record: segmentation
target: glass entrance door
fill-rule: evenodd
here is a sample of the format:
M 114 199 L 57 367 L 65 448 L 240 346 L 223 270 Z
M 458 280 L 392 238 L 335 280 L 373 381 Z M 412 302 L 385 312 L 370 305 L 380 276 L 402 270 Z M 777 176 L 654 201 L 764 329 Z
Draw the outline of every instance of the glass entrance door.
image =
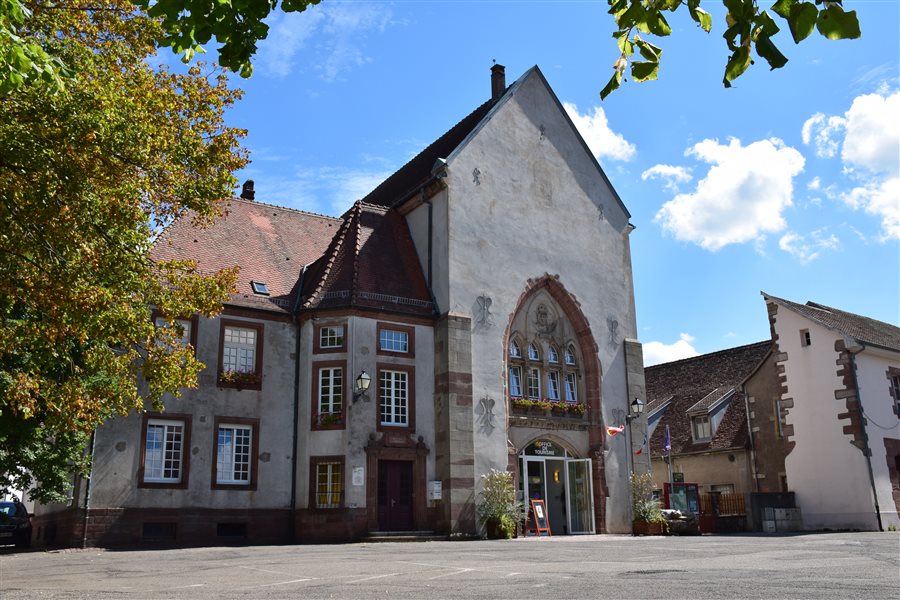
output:
M 567 512 L 568 518 L 569 532 L 574 534 L 581 533 L 594 533 L 595 529 L 594 521 L 591 473 L 591 459 L 568 459 L 566 465 L 568 508 Z

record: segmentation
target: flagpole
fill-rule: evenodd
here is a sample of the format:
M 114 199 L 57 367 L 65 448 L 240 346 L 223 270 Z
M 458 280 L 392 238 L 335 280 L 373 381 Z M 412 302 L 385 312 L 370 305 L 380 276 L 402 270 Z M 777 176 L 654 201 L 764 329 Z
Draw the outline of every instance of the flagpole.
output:
M 664 444 L 666 452 L 666 461 L 668 470 L 669 492 L 669 496 L 671 497 L 674 491 L 674 486 L 671 455 L 671 441 L 669 427 L 667 423 L 665 433 L 665 439 Z M 669 507 L 671 509 L 671 501 Z

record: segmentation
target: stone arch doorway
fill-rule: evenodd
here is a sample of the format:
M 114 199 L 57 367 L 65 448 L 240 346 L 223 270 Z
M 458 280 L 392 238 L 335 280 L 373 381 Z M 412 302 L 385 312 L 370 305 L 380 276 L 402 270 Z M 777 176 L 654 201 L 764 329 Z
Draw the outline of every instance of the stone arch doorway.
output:
M 597 346 L 590 325 L 577 300 L 561 283 L 558 276 L 546 274 L 539 278 L 529 280 L 508 320 L 504 336 L 506 387 L 509 402 L 507 435 L 512 446 L 520 445 L 520 449 L 509 453 L 509 469 L 515 473 L 520 490 L 524 492 L 528 488 L 523 483 L 525 463 L 519 455 L 526 439 L 551 439 L 552 431 L 567 430 L 566 438 L 571 440 L 569 450 L 573 455 L 590 461 L 581 465 L 589 469 L 593 519 L 596 533 L 605 533 L 605 510 L 607 491 L 604 460 L 605 440 L 602 413 L 601 383 L 602 373 Z M 531 406 L 524 415 L 520 405 L 534 404 L 534 391 L 526 377 L 526 372 L 539 376 L 544 387 L 537 393 L 541 401 L 548 400 L 553 408 L 542 415 Z M 576 401 L 571 403 L 568 386 L 572 372 L 576 375 Z M 511 342 L 516 342 L 523 353 L 521 359 L 516 357 Z M 568 350 L 575 354 L 575 365 L 569 365 Z M 519 389 L 515 389 L 517 367 L 520 374 Z M 524 402 L 516 402 L 514 392 L 520 393 Z M 559 373 L 554 391 L 554 372 Z M 583 415 L 578 415 L 576 410 L 583 410 Z M 558 356 L 552 356 L 554 347 Z

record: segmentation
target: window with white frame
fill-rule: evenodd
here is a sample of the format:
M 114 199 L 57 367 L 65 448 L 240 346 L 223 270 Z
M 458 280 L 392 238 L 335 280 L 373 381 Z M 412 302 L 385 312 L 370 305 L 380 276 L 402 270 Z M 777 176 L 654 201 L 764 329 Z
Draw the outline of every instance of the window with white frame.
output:
M 522 358 L 521 350 L 518 344 L 515 340 L 511 340 L 509 344 L 509 348 L 508 350 L 510 358 Z
M 381 418 L 381 424 L 388 426 L 407 426 L 409 422 L 409 386 L 408 373 L 404 371 L 381 370 L 379 376 L 379 390 Z
M 533 344 L 529 344 L 527 352 L 528 352 L 528 360 L 540 360 L 540 354 L 536 346 L 532 343 Z
M 557 371 L 548 371 L 548 399 L 551 401 L 560 401 L 560 373 Z
M 574 350 L 571 346 L 566 348 L 564 356 L 565 364 L 568 366 L 576 366 L 576 360 Z
M 241 373 L 254 373 L 256 369 L 257 335 L 257 329 L 227 326 L 224 329 L 224 334 L 222 361 L 223 371 Z
M 147 424 L 144 459 L 144 469 L 143 478 L 146 483 L 180 483 L 182 476 L 184 430 L 184 422 L 171 420 L 157 419 L 150 419 Z
M 405 353 L 409 352 L 409 336 L 408 332 L 388 329 L 381 329 L 379 336 L 379 349 L 383 351 Z
M 521 367 L 514 366 L 509 368 L 509 393 L 511 397 L 522 397 Z
M 692 427 L 694 440 L 698 442 L 703 441 L 707 441 L 711 439 L 711 423 L 708 415 L 700 415 L 692 418 Z
M 565 381 L 565 401 L 573 403 L 577 402 L 577 388 L 576 373 L 570 373 L 572 372 L 566 374 Z
M 175 319 L 172 325 L 165 318 L 160 316 L 155 318 L 155 324 L 158 329 L 168 328 L 172 328 L 175 339 L 175 341 L 183 346 L 190 345 L 192 338 L 192 324 L 191 320 L 185 319 Z M 180 336 L 178 333 L 179 327 L 181 331 Z
M 339 367 L 326 367 L 319 369 L 318 404 L 318 415 L 340 414 L 342 409 L 343 387 L 343 368 Z
M 559 363 L 559 355 L 557 350 L 555 346 L 551 345 L 548 351 L 548 361 L 555 364 Z
M 534 399 L 540 399 L 540 369 L 536 368 L 528 368 L 528 375 L 527 385 L 528 391 L 528 397 Z
M 341 462 L 320 462 L 316 463 L 315 498 L 315 507 L 323 509 L 336 508 L 340 508 L 343 489 L 343 471 Z
M 230 424 L 222 424 L 218 426 L 217 445 L 216 478 L 217 484 L 236 485 L 246 485 L 250 483 L 251 473 L 252 427 L 248 425 Z
M 343 348 L 344 342 L 344 328 L 341 326 L 324 326 L 319 329 L 319 347 L 322 349 L 339 349 Z

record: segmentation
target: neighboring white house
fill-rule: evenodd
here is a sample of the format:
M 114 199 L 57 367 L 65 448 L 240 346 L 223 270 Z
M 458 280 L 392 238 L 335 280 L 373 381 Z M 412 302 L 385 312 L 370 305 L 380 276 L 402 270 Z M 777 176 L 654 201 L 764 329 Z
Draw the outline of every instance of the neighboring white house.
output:
M 850 529 L 877 530 L 900 525 L 900 483 L 897 478 L 900 467 L 900 327 L 812 302 L 799 304 L 763 293 L 767 305 L 778 367 L 782 383 L 781 410 L 786 448 L 785 467 L 789 489 L 795 493 L 797 506 L 801 509 L 804 529 Z

